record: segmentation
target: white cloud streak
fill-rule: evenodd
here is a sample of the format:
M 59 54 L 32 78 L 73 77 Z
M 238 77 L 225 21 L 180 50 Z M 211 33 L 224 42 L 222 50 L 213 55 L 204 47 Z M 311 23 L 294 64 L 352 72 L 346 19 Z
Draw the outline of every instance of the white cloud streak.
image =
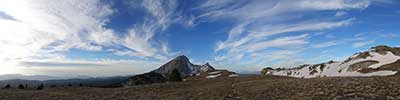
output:
M 331 11 L 335 12 L 343 10 L 358 10 L 367 8 L 371 2 L 366 0 L 362 1 L 332 0 L 301 0 L 259 1 L 256 0 L 252 1 L 239 1 L 238 3 L 228 0 L 221 0 L 219 1 L 209 0 L 196 9 L 205 12 L 198 17 L 199 19 L 206 18 L 211 18 L 215 20 L 220 19 L 233 19 L 236 24 L 228 33 L 228 39 L 218 42 L 214 50 L 217 54 L 214 60 L 222 65 L 236 62 L 245 63 L 250 60 L 259 61 L 260 56 L 250 56 L 259 54 L 268 55 L 273 52 L 264 52 L 270 49 L 276 49 L 288 51 L 293 51 L 300 52 L 297 50 L 304 50 L 298 48 L 306 48 L 307 44 L 309 44 L 308 38 L 310 38 L 310 34 L 292 35 L 306 32 L 321 31 L 351 25 L 356 18 L 343 18 L 343 16 L 326 16 L 326 18 L 310 19 L 303 17 L 311 12 L 324 11 Z M 321 44 L 312 44 L 314 48 L 319 48 L 337 45 L 333 42 L 328 42 Z M 280 55 L 273 55 L 269 58 L 273 58 Z
M 338 43 L 335 41 L 327 41 L 329 42 L 324 42 L 317 44 L 312 45 L 311 47 L 316 48 L 323 48 L 337 45 Z
M 113 30 L 105 27 L 110 21 L 109 17 L 118 12 L 111 8 L 111 5 L 105 4 L 99 0 L 46 0 L 7 0 L 0 4 L 0 34 L 0 47 L 5 49 L 0 49 L 0 63 L 8 63 L 2 65 L 11 66 L 6 68 L 1 68 L 1 70 L 12 70 L 17 66 L 21 66 L 19 63 L 26 61 L 41 59 L 65 60 L 64 55 L 56 52 L 68 52 L 72 48 L 90 51 L 110 51 L 116 55 L 131 56 L 142 58 L 149 58 L 159 60 L 165 60 L 176 53 L 169 53 L 168 45 L 162 41 L 155 41 L 154 36 L 164 30 L 172 23 L 171 18 L 177 4 L 174 0 L 165 1 L 161 0 L 146 0 L 142 2 L 140 6 L 149 14 L 145 16 L 143 23 L 137 23 L 125 33 L 117 33 Z M 116 47 L 122 47 L 128 49 L 104 49 Z
M 335 16 L 342 16 L 347 15 L 347 12 L 341 11 L 339 11 L 335 13 Z
M 281 16 L 287 13 L 297 12 L 312 11 L 330 10 L 357 9 L 364 9 L 370 5 L 370 1 L 365 0 L 361 1 L 345 0 L 298 0 L 294 1 L 290 0 L 270 1 L 256 1 L 258 0 L 251 1 L 247 1 L 243 2 L 239 1 L 238 2 L 229 0 L 221 0 L 217 1 L 209 0 L 201 6 L 202 10 L 206 10 L 204 16 L 215 18 L 235 18 L 241 20 L 251 20 L 261 18 L 278 16 L 279 15 Z
M 125 51 L 119 51 L 115 53 L 119 54 L 143 57 L 152 57 L 158 59 L 164 60 L 173 55 L 177 53 L 168 52 L 168 48 L 163 41 L 154 41 L 154 36 L 161 33 L 167 28 L 168 28 L 170 24 L 174 23 L 173 17 L 175 16 L 177 6 L 179 6 L 175 0 L 145 0 L 140 2 L 136 1 L 132 1 L 128 3 L 134 8 L 143 7 L 147 14 L 144 18 L 143 23 L 134 25 L 129 31 L 126 37 L 123 40 L 121 44 L 133 50 Z
M 374 44 L 376 42 L 373 40 L 369 40 L 367 41 L 362 41 L 354 42 L 352 45 L 353 49 L 354 48 L 366 47 L 366 46 Z
M 251 45 L 246 46 L 245 48 L 247 49 L 246 51 L 250 52 L 254 52 L 262 50 L 266 48 L 276 47 L 285 48 L 289 48 L 291 46 L 303 45 L 309 43 L 305 40 L 308 38 L 308 34 L 302 34 L 304 35 L 295 36 L 291 36 L 278 38 L 273 40 L 265 41 L 258 42 Z
M 101 50 L 101 47 L 92 44 L 111 45 L 114 39 L 113 31 L 103 27 L 108 21 L 107 17 L 114 12 L 108 5 L 104 5 L 95 0 L 80 1 L 76 0 L 61 1 L 55 0 L 8 0 L 7 3 L 0 4 L 0 11 L 7 15 L 12 17 L 14 19 L 0 19 L 1 26 L 0 27 L 0 33 L 2 33 L 0 37 L 1 45 L 4 49 L 0 50 L 0 62 L 14 63 L 18 60 L 24 60 L 36 58 L 44 58 L 55 57 L 53 56 L 47 56 L 49 53 L 57 51 L 66 51 L 71 48 L 78 48 L 88 50 Z M 16 64 L 9 64 L 14 66 Z

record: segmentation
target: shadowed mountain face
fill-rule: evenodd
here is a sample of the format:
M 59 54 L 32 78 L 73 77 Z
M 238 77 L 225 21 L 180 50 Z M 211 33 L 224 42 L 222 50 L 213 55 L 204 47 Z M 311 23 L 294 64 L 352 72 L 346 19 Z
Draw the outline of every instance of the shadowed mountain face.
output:
M 357 53 L 353 55 L 346 60 L 341 62 L 331 61 L 325 63 L 317 64 L 308 64 L 293 68 L 280 68 L 276 69 L 268 68 L 263 69 L 261 73 L 265 75 L 274 75 L 287 76 L 296 77 L 311 78 L 315 77 L 344 76 L 384 76 L 397 74 L 400 69 L 399 67 L 400 57 L 400 47 L 377 46 L 373 47 L 367 51 Z
M 212 66 L 207 63 L 203 65 L 196 65 L 192 64 L 186 56 L 182 55 L 180 56 L 179 56 L 174 59 L 163 65 L 157 69 L 152 72 L 154 72 L 166 75 L 171 73 L 174 69 L 176 69 L 184 76 L 193 76 L 195 74 L 202 72 L 212 71 L 215 70 Z
M 138 75 L 131 77 L 130 77 L 128 81 L 123 83 L 123 85 L 128 85 L 126 86 L 134 85 L 149 84 L 156 83 L 160 83 L 165 82 L 167 81 L 167 77 L 166 77 L 159 73 L 151 72 L 147 72 L 149 73 L 146 73 Z
M 215 71 L 215 70 L 211 65 L 207 63 L 203 65 L 196 65 L 192 64 L 186 56 L 182 55 L 181 55 L 163 65 L 157 69 L 150 72 L 134 76 L 129 79 L 125 84 L 126 85 L 137 85 L 144 84 L 159 83 L 163 82 L 168 81 L 167 77 L 172 74 L 173 70 L 177 69 L 182 78 L 190 76 L 194 76 L 203 72 L 208 72 Z
M 185 56 L 181 55 L 183 56 L 179 56 L 174 59 L 163 65 L 157 69 L 152 72 L 154 72 L 166 75 L 167 74 L 171 73 L 174 69 L 177 69 L 180 73 L 181 71 L 181 74 L 185 76 L 190 75 L 192 74 L 194 70 L 193 68 L 193 64 L 190 63 L 189 59 Z

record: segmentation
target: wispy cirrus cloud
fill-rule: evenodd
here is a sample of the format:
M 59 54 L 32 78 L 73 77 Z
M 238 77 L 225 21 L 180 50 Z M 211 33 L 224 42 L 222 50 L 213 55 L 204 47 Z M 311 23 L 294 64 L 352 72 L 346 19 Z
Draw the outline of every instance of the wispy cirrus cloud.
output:
M 245 51 L 250 52 L 256 52 L 264 49 L 273 47 L 282 48 L 289 48 L 301 45 L 307 44 L 308 42 L 306 41 L 309 35 L 307 34 L 302 34 L 304 35 L 293 36 L 281 37 L 276 39 L 263 41 L 262 42 L 258 42 L 250 45 L 247 45 L 243 48 L 246 48 Z
M 99 0 L 89 0 L 85 1 L 75 0 L 62 1 L 46 0 L 8 0 L 7 3 L 0 4 L 0 33 L 2 33 L 0 37 L 0 47 L 8 49 L 0 49 L 0 63 L 8 62 L 11 69 L 17 66 L 27 65 L 18 63 L 39 59 L 66 60 L 65 56 L 62 52 L 70 52 L 71 49 L 76 49 L 97 52 L 110 52 L 116 55 L 131 56 L 139 58 L 146 58 L 155 59 L 155 61 L 163 61 L 168 59 L 172 56 L 176 54 L 169 51 L 168 45 L 162 41 L 158 41 L 154 39 L 154 35 L 162 33 L 172 22 L 177 2 L 174 0 L 162 1 L 164 0 L 146 0 L 141 2 L 138 6 L 143 7 L 143 11 L 147 13 L 144 17 L 144 21 L 135 23 L 126 32 L 119 30 L 118 32 L 105 26 L 111 21 L 110 16 L 119 12 L 112 8 L 112 4 L 106 4 Z M 57 63 L 47 62 L 47 65 L 68 65 L 72 66 L 77 64 L 69 63 Z M 41 65 L 43 62 L 30 62 L 29 65 Z
M 138 8 L 142 8 L 145 13 L 147 13 L 143 15 L 143 21 L 135 23 L 133 25 L 129 30 L 128 28 L 128 33 L 126 33 L 124 38 L 120 41 L 120 44 L 128 48 L 128 50 L 114 50 L 116 54 L 122 55 L 133 56 L 144 57 L 148 57 L 163 60 L 167 59 L 170 55 L 169 52 L 165 52 L 165 49 L 167 49 L 166 45 L 162 43 L 164 41 L 155 41 L 154 36 L 161 33 L 167 28 L 168 28 L 170 24 L 174 22 L 172 18 L 175 16 L 175 11 L 178 3 L 174 0 L 145 0 L 143 1 L 128 1 L 127 3 L 132 9 Z M 164 51 L 161 50 L 164 49 Z
M 355 20 L 353 19 L 346 19 L 348 20 L 344 20 L 336 22 L 308 22 L 292 24 L 276 25 L 275 26 L 271 25 L 267 25 L 252 27 L 252 29 L 248 29 L 245 31 L 250 31 L 247 36 L 235 38 L 229 38 L 226 41 L 222 42 L 217 46 L 216 51 L 226 48 L 230 48 L 235 47 L 239 45 L 246 44 L 250 42 L 255 43 L 253 42 L 257 42 L 254 40 L 258 40 L 269 37 L 270 36 L 285 33 L 291 32 L 308 31 L 315 31 L 327 29 L 330 29 L 338 27 L 350 25 L 352 20 Z M 237 37 L 234 35 L 241 34 L 245 34 L 244 31 L 243 33 L 229 34 L 229 37 Z
M 11 17 L 15 20 L 5 19 L 0 19 L 2 26 L 0 26 L 2 35 L 0 39 L 2 47 L 10 49 L 1 49 L 4 56 L 0 57 L 3 61 L 6 59 L 10 60 L 19 59 L 29 59 L 33 56 L 38 56 L 45 55 L 50 52 L 61 51 L 65 51 L 71 48 L 79 48 L 89 50 L 100 50 L 102 46 L 106 46 L 114 42 L 114 38 L 113 31 L 102 26 L 108 22 L 107 16 L 111 15 L 114 11 L 108 5 L 104 5 L 94 0 L 81 2 L 73 0 L 67 1 L 37 0 L 39 1 L 21 0 L 11 0 L 6 4 L 0 4 L 0 11 L 6 15 Z
M 308 0 L 301 0 L 293 1 L 289 0 L 273 1 L 239 1 L 223 0 L 217 1 L 209 0 L 201 5 L 201 10 L 204 10 L 205 13 L 201 16 L 207 17 L 218 18 L 232 18 L 239 19 L 243 21 L 248 20 L 252 20 L 260 18 L 270 17 L 279 15 L 280 16 L 285 16 L 285 14 L 289 13 L 314 11 L 331 10 L 339 10 L 360 9 L 364 9 L 370 5 L 370 1 L 364 0 L 366 1 L 357 1 L 335 0 L 312 0 L 314 1 Z
M 364 41 L 354 42 L 352 45 L 353 48 L 365 47 L 366 46 L 371 45 L 376 42 L 372 40 L 366 40 L 368 41 Z
M 72 66 L 78 64 L 68 63 L 58 63 L 53 61 L 66 60 L 65 55 L 57 52 L 67 52 L 72 49 L 78 49 L 90 51 L 103 51 L 105 47 L 113 46 L 114 44 L 118 44 L 121 37 L 117 36 L 112 29 L 109 29 L 104 27 L 109 21 L 108 17 L 116 12 L 110 6 L 97 0 L 89 0 L 85 1 L 73 0 L 64 1 L 46 0 L 8 0 L 1 4 L 0 5 L 0 12 L 12 18 L 0 18 L 0 33 L 2 33 L 0 37 L 0 47 L 5 48 L 5 49 L 0 50 L 0 62 L 7 67 L 1 69 L 12 70 L 21 69 L 25 70 L 11 71 L 8 72 L 18 73 L 31 70 L 35 66 L 41 66 L 45 64 L 54 66 L 59 65 Z M 43 61 L 52 60 L 48 62 L 37 62 L 39 61 Z M 22 67 L 29 65 L 33 67 Z M 30 61 L 29 64 L 25 62 Z
M 11 42 L 27 42 L 19 44 L 37 43 L 35 44 L 30 44 L 27 46 L 34 46 L 32 51 L 44 51 L 48 52 L 67 51 L 72 48 L 94 51 L 103 51 L 114 46 L 122 46 L 128 48 L 122 51 L 130 53 L 128 55 L 143 57 L 147 57 L 159 59 L 166 59 L 167 53 L 165 51 L 167 47 L 164 44 L 154 40 L 154 35 L 162 33 L 173 21 L 172 16 L 173 18 L 178 3 L 174 0 L 162 1 L 164 0 L 150 0 L 135 2 L 133 3 L 140 3 L 139 5 L 133 4 L 130 6 L 135 6 L 142 7 L 147 14 L 143 16 L 144 18 L 143 22 L 134 23 L 130 29 L 127 29 L 127 33 L 116 33 L 113 29 L 107 28 L 104 26 L 110 22 L 109 16 L 118 12 L 111 8 L 111 5 L 105 4 L 98 0 L 91 0 L 82 2 L 73 0 L 60 2 L 48 0 L 32 1 L 17 0 L 10 2 L 8 5 L 4 4 L 0 6 L 4 16 L 9 16 L 16 20 L 11 20 L 4 18 L 0 20 L 8 25 L 0 28 L 9 28 L 1 33 L 11 33 L 1 39 L 11 45 Z M 24 40 L 13 40 L 8 37 L 19 36 Z M 24 16 L 37 15 L 39 16 L 24 17 Z M 159 48 L 164 48 L 164 51 L 163 51 Z M 110 51 L 119 51 L 118 49 Z
M 347 12 L 343 11 L 339 11 L 337 12 L 336 12 L 335 16 L 343 16 L 347 14 Z
M 316 48 L 321 48 L 333 46 L 338 45 L 339 44 L 335 41 L 327 41 L 329 42 L 324 42 L 317 44 L 311 46 L 311 47 Z
M 210 0 L 201 5 L 198 9 L 205 12 L 200 15 L 199 19 L 205 18 L 218 19 L 233 19 L 232 21 L 237 24 L 228 32 L 227 31 L 228 38 L 217 43 L 214 50 L 217 54 L 215 61 L 218 62 L 227 62 L 222 65 L 239 61 L 244 62 L 250 60 L 260 61 L 257 59 L 266 57 L 252 57 L 251 55 L 261 54 L 268 55 L 273 52 L 265 52 L 271 49 L 275 49 L 300 52 L 298 48 L 308 48 L 309 43 L 308 39 L 312 37 L 302 32 L 315 32 L 347 26 L 351 25 L 356 19 L 356 18 L 341 16 L 337 16 L 336 13 L 315 19 L 308 17 L 304 17 L 313 12 L 326 11 L 330 11 L 335 12 L 345 10 L 361 10 L 366 8 L 370 5 L 372 1 L 353 1 L 351 2 L 343 0 L 316 0 L 312 1 L 306 0 L 291 1 L 287 0 L 277 1 L 243 1 L 235 2 L 227 0 L 225 1 L 214 1 Z M 314 47 L 325 47 L 335 45 L 334 42 L 327 42 L 323 44 L 314 45 Z M 274 58 L 274 55 L 270 55 L 269 58 Z M 302 35 L 296 35 L 300 33 L 303 33 Z M 258 65 L 254 63 L 252 65 Z

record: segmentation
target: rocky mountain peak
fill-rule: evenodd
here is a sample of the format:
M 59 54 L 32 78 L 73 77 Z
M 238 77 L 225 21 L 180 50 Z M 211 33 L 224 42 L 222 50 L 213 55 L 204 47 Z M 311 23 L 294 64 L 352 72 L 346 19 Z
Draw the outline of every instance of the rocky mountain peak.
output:
M 209 71 L 214 71 L 215 70 L 214 67 L 213 67 L 208 63 L 205 64 L 200 66 L 200 71 L 206 72 Z
M 193 76 L 198 75 L 198 74 L 212 71 L 216 71 L 215 70 L 209 63 L 207 63 L 203 65 L 197 65 L 193 64 L 189 61 L 188 57 L 184 56 L 185 55 L 180 55 L 156 69 L 150 72 L 134 76 L 130 78 L 128 82 L 124 83 L 126 85 L 132 85 L 147 84 L 164 82 L 168 80 L 167 77 L 172 75 L 172 74 L 175 69 L 178 70 L 182 77 Z
M 179 72 L 181 72 L 184 76 L 192 74 L 191 73 L 191 72 L 193 64 L 191 64 L 189 60 L 186 56 L 182 55 L 181 55 L 177 57 L 163 65 L 157 69 L 152 72 L 154 72 L 162 74 L 167 75 L 170 73 L 175 69 L 179 70 Z
M 209 63 L 208 63 L 207 63 L 201 66 L 212 67 Z
M 184 76 L 191 76 L 198 73 L 203 72 L 215 70 L 211 65 L 207 63 L 204 65 L 196 65 L 192 64 L 186 56 L 182 55 L 180 55 L 167 63 L 163 65 L 159 68 L 153 71 L 154 72 L 166 75 L 170 74 L 172 71 L 172 70 L 176 69 Z

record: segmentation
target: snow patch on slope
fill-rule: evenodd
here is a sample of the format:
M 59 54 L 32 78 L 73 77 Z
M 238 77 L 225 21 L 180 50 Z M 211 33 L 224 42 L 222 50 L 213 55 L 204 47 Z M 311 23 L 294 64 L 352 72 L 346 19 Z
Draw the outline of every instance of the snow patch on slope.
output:
M 223 74 L 215 74 L 217 75 L 211 75 L 205 77 L 207 78 L 215 78 L 222 75 Z
M 240 75 L 237 74 L 232 74 L 227 77 L 236 77 Z
M 209 74 L 217 74 L 222 72 L 219 71 L 216 71 L 212 72 L 207 73 Z

